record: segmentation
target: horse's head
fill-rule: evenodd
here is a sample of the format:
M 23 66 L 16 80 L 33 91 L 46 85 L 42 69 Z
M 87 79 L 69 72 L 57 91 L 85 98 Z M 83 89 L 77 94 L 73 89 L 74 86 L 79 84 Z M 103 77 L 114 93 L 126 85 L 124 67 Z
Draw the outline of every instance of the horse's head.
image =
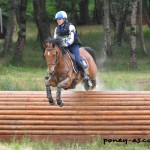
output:
M 61 39 L 54 39 L 48 38 L 44 43 L 45 51 L 44 56 L 45 56 L 48 67 L 49 73 L 51 76 L 54 72 L 55 68 L 59 61 L 60 57 L 60 52 L 61 52 L 59 48 L 59 46 L 61 43 Z

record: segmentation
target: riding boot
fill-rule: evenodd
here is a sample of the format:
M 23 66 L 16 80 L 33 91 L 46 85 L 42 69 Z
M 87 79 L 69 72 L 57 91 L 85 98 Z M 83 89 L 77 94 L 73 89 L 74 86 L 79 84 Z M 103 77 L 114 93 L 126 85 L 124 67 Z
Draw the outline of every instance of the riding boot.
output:
M 89 78 L 85 71 L 84 67 L 82 66 L 80 66 L 81 75 L 83 80 L 84 82 L 84 80 L 88 80 Z

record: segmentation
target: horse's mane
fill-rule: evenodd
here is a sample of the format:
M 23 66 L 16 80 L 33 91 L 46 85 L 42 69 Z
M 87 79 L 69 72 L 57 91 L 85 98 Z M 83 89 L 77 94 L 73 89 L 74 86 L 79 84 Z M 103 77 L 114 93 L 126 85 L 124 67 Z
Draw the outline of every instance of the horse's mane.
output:
M 50 37 L 44 41 L 49 43 L 49 44 L 53 43 L 57 45 L 59 47 L 61 47 L 62 43 L 62 38 L 58 37 L 57 38 L 53 38 Z

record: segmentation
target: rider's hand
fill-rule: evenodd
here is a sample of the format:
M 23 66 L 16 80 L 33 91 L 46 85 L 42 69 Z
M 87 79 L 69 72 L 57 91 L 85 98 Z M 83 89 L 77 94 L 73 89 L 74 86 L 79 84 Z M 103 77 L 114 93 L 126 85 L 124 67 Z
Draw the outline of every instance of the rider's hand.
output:
M 65 41 L 63 44 L 64 47 L 68 47 L 68 45 Z

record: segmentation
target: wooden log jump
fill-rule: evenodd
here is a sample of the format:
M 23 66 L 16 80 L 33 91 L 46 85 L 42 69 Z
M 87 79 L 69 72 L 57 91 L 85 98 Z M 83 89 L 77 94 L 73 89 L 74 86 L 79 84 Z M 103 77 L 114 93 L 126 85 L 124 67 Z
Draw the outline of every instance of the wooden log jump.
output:
M 19 139 L 26 136 L 36 140 L 51 140 L 55 141 L 70 140 L 81 141 L 90 139 L 96 136 L 99 136 L 103 138 L 137 138 L 148 137 L 150 134 L 150 91 L 135 91 L 131 92 L 115 91 L 114 92 L 94 91 L 88 92 L 62 91 L 62 99 L 64 102 L 64 107 L 60 107 L 57 105 L 52 106 L 49 104 L 44 91 L 0 91 L 0 140 L 11 140 L 15 138 Z M 55 99 L 55 90 L 52 95 Z

